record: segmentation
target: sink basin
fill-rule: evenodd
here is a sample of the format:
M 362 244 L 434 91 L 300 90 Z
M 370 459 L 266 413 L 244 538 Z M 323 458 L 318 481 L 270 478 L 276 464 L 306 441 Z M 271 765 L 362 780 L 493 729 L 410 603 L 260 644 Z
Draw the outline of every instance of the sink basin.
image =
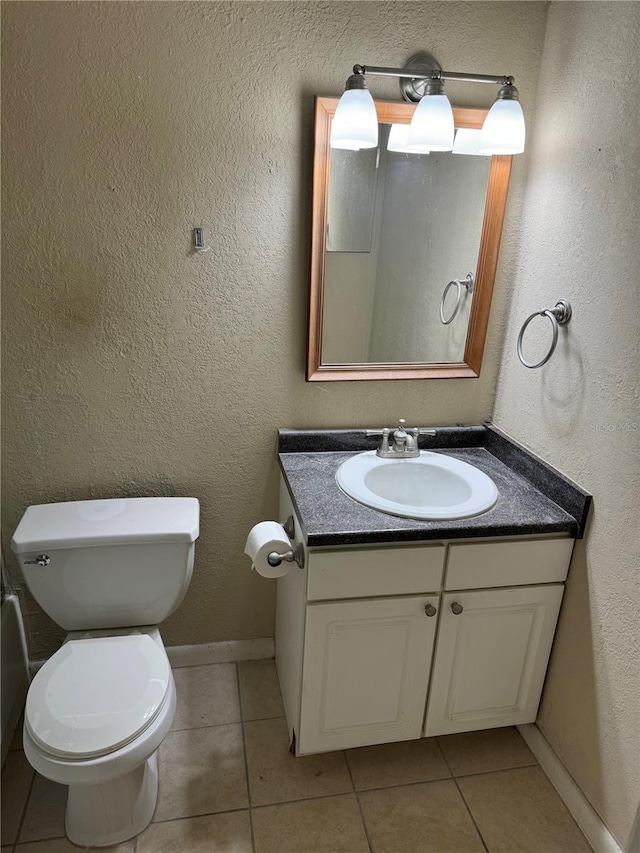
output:
M 479 515 L 494 506 L 498 497 L 498 489 L 490 478 L 472 465 L 446 455 L 423 451 L 418 458 L 400 460 L 379 458 L 374 451 L 368 451 L 349 458 L 341 465 L 336 474 L 337 483 L 345 493 L 360 503 L 391 515 L 424 520 L 454 520 Z

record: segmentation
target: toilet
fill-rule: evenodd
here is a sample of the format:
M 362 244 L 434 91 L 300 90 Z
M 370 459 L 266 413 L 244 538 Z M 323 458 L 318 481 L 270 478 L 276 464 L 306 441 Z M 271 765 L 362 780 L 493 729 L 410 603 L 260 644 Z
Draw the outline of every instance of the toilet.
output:
M 69 787 L 64 827 L 70 840 L 79 846 L 107 846 L 130 839 L 143 831 L 152 819 L 158 792 L 157 750 L 172 725 L 176 707 L 176 691 L 168 658 L 157 625 L 178 608 L 186 592 L 192 575 L 195 542 L 199 534 L 199 501 L 194 498 L 170 497 L 79 501 L 31 506 L 25 512 L 12 538 L 12 550 L 17 554 L 29 592 L 48 615 L 69 633 L 60 649 L 37 671 L 27 694 L 23 739 L 25 754 L 32 767 L 43 776 Z

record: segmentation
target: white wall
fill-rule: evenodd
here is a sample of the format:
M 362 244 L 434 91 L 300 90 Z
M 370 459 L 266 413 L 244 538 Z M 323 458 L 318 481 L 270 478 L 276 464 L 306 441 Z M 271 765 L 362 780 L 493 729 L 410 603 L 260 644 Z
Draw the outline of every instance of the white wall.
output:
M 548 20 L 535 119 L 529 138 L 529 167 L 516 261 L 512 269 L 512 296 L 493 421 L 594 494 L 594 512 L 587 538 L 576 547 L 539 719 L 543 733 L 624 848 L 629 837 L 640 795 L 640 460 L 640 123 L 638 107 L 640 76 L 640 4 L 636 3 L 552 3 Z M 570 300 L 574 314 L 549 365 L 535 372 L 524 369 L 516 358 L 515 343 L 521 323 L 535 309 L 553 306 L 559 297 Z M 548 339 L 548 330 L 540 319 L 528 338 L 531 358 Z

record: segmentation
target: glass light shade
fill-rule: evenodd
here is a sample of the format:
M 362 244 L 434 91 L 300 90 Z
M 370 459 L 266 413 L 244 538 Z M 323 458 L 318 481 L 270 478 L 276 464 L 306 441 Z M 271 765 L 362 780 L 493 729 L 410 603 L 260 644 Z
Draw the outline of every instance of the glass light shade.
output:
M 509 155 L 523 153 L 525 145 L 525 123 L 522 109 L 518 100 L 506 100 L 497 100 L 491 108 L 485 120 L 481 133 L 479 153 L 487 155 Z
M 454 120 L 451 105 L 446 95 L 425 95 L 418 104 L 409 127 L 408 142 L 409 150 L 415 152 L 442 151 L 451 151 L 454 141 Z
M 331 125 L 330 143 L 332 148 L 352 149 L 375 148 L 378 144 L 378 120 L 374 101 L 369 91 L 365 89 L 351 89 L 344 92 L 339 101 Z
M 409 124 L 396 124 L 392 124 L 388 139 L 387 150 L 392 152 L 409 153 L 418 153 L 420 152 L 412 151 L 407 146 L 409 128 Z
M 460 128 L 456 130 L 453 149 L 453 153 L 458 154 L 481 156 L 488 156 L 482 155 L 479 149 L 480 148 L 481 130 L 470 128 Z

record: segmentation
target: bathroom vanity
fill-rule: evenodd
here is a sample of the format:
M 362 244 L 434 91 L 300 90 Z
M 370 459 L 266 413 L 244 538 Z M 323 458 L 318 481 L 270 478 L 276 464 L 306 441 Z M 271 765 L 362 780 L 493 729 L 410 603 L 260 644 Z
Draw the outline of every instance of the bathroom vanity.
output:
M 373 445 L 362 433 L 280 433 L 281 492 L 280 521 L 293 516 L 295 545 L 302 545 L 305 560 L 277 582 L 276 661 L 291 739 L 299 755 L 535 721 L 575 538 L 582 536 L 590 499 L 587 494 L 489 426 L 443 429 L 426 443 L 448 455 L 469 461 L 493 478 L 501 494 L 494 508 L 479 516 L 455 521 L 419 521 L 391 516 L 358 504 L 342 492 L 334 479 L 338 466 L 351 455 Z

